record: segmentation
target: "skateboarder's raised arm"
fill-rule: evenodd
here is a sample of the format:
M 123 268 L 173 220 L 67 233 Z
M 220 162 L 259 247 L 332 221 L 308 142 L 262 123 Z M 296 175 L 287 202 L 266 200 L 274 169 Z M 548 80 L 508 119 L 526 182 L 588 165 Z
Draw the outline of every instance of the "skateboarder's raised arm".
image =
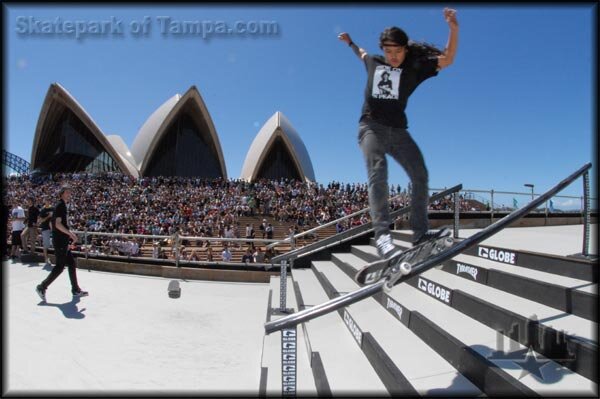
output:
M 351 39 L 349 34 L 344 32 L 338 35 L 338 39 L 344 42 L 349 45 L 355 54 L 362 60 L 367 54 L 367 52 L 363 49 L 357 46 Z
M 458 42 L 458 29 L 459 31 L 458 23 L 456 17 L 456 11 L 452 9 L 446 8 L 444 10 L 444 17 L 449 26 L 450 30 L 447 44 L 443 55 L 438 56 L 438 68 L 442 69 L 452 64 L 457 50 Z

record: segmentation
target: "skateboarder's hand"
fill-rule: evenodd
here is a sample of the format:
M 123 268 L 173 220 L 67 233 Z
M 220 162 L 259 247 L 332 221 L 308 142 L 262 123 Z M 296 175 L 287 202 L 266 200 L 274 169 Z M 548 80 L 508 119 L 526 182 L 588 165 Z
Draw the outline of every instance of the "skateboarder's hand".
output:
M 448 8 L 444 8 L 443 13 L 444 11 L 444 17 L 451 29 L 455 29 L 458 28 L 458 22 L 456 16 L 456 10 Z
M 349 34 L 345 32 L 338 34 L 338 39 L 345 42 L 346 44 L 350 44 L 352 41 Z

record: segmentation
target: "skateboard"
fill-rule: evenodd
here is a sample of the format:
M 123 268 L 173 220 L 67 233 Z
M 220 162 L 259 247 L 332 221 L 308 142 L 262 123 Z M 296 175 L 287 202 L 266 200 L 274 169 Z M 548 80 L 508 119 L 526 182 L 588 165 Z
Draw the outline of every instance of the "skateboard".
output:
M 398 274 L 406 275 L 410 274 L 412 270 L 412 266 L 451 247 L 455 242 L 451 236 L 451 231 L 445 228 L 441 231 L 439 236 L 403 251 L 395 255 L 388 259 L 383 259 L 377 260 L 366 265 L 357 272 L 355 276 L 355 281 L 360 285 L 368 285 L 376 282 L 391 275 Z

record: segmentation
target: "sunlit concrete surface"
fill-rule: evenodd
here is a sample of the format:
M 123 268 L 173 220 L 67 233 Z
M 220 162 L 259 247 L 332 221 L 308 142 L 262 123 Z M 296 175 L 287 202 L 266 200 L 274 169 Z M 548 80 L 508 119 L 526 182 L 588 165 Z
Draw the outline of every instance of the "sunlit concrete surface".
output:
M 583 249 L 583 239 L 584 229 L 583 225 L 567 225 L 565 226 L 527 227 L 522 227 L 508 228 L 485 240 L 483 244 L 519 250 L 524 250 L 548 254 L 563 256 L 567 256 L 577 254 L 581 254 Z M 598 255 L 597 244 L 598 239 L 597 230 L 598 224 L 590 224 L 590 242 L 589 253 Z M 482 229 L 461 229 L 458 236 L 466 239 Z
M 78 269 L 79 285 L 90 292 L 90 296 L 76 299 L 71 296 L 67 270 L 47 290 L 47 303 L 43 303 L 35 292 L 35 287 L 50 272 L 42 266 L 5 261 L 3 265 L 4 303 L 4 393 L 13 394 L 68 393 L 79 392 L 83 394 L 119 392 L 128 393 L 187 393 L 199 395 L 220 394 L 236 394 L 257 396 L 259 387 L 264 323 L 269 289 L 269 284 L 226 283 L 191 281 L 180 281 L 181 297 L 174 299 L 168 297 L 169 279 L 94 272 Z

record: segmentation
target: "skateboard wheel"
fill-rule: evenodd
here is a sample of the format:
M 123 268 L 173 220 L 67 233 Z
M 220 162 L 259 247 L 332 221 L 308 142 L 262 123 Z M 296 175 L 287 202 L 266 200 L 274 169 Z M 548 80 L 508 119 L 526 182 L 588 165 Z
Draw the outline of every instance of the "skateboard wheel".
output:
M 412 271 L 412 267 L 410 263 L 406 262 L 402 262 L 400 265 L 400 272 L 404 275 L 408 275 Z
M 392 289 L 393 288 L 393 284 L 389 279 L 385 281 L 382 288 L 385 293 L 389 293 Z
M 444 239 L 443 243 L 445 247 L 451 247 L 453 245 L 454 241 L 451 237 L 448 237 Z

